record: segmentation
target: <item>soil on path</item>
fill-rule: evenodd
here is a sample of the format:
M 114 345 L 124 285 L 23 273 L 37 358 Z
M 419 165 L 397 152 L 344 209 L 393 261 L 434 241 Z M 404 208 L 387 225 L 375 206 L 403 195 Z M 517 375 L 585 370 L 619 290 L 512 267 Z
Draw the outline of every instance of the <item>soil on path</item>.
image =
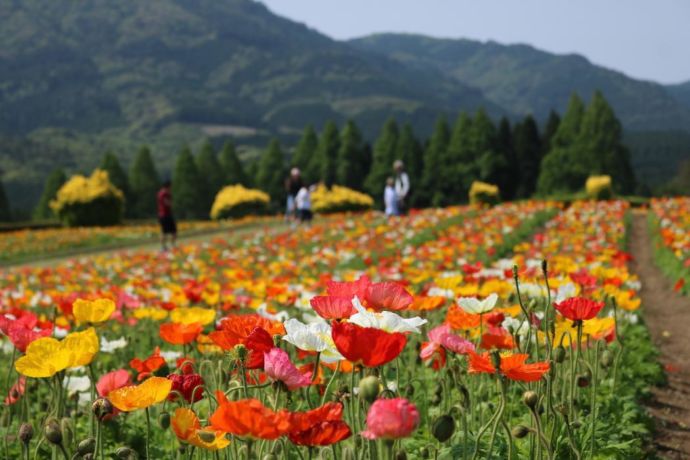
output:
M 642 284 L 641 295 L 645 319 L 656 345 L 661 353 L 661 361 L 667 371 L 668 385 L 652 388 L 653 399 L 648 403 L 648 410 L 655 419 L 657 428 L 654 445 L 658 457 L 670 459 L 690 459 L 690 300 L 674 292 L 672 284 L 655 265 L 653 258 L 653 248 L 648 229 L 646 212 L 635 211 L 630 242 L 630 250 L 634 258 L 631 268 L 639 277 Z

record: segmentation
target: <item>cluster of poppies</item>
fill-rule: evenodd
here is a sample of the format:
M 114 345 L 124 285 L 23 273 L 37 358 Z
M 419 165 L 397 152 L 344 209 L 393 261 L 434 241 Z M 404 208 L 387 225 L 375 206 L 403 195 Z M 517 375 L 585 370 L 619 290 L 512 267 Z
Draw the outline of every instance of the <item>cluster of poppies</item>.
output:
M 203 458 L 211 450 L 226 458 L 300 457 L 318 452 L 338 458 L 364 458 L 442 455 L 503 458 L 547 456 L 567 451 L 578 457 L 596 456 L 597 385 L 609 384 L 623 350 L 616 342 L 617 334 L 636 319 L 638 281 L 627 270 L 628 255 L 621 250 L 627 206 L 624 202 L 577 202 L 564 211 L 551 202 L 521 202 L 484 209 L 461 207 L 414 212 L 406 223 L 354 216 L 325 221 L 304 230 L 281 233 L 261 231 L 239 244 L 222 240 L 187 246 L 167 255 L 136 250 L 109 257 L 84 258 L 48 268 L 28 268 L 0 273 L 0 331 L 7 337 L 2 346 L 11 361 L 6 409 L 12 416 L 19 439 L 13 453 L 33 448 L 47 455 L 52 450 L 83 458 L 142 456 L 149 458 Z M 139 427 L 127 436 L 125 426 Z M 574 423 L 592 428 L 574 430 Z M 603 365 L 604 355 L 616 356 Z
M 655 246 L 657 263 L 660 267 L 674 282 L 674 289 L 685 294 L 690 294 L 690 197 L 675 197 L 655 199 L 651 200 L 651 224 L 655 237 Z

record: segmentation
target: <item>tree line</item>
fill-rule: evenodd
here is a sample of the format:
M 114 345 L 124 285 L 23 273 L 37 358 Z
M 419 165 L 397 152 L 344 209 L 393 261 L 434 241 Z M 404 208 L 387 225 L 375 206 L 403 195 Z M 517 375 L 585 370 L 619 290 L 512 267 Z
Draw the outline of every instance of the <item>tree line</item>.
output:
M 403 160 L 412 184 L 411 204 L 416 207 L 442 206 L 465 202 L 472 181 L 479 180 L 498 185 L 503 200 L 574 193 L 581 189 L 588 176 L 594 174 L 611 174 L 617 193 L 632 193 L 635 182 L 628 151 L 622 143 L 622 128 L 612 109 L 600 92 L 595 92 L 588 106 L 574 93 L 562 118 L 553 110 L 542 127 L 530 114 L 513 123 L 504 117 L 496 123 L 482 109 L 473 114 L 461 113 L 452 123 L 443 115 L 439 117 L 429 138 L 421 141 L 409 123 L 401 126 L 393 119 L 387 120 L 373 144 L 366 143 L 355 121 L 347 121 L 341 129 L 332 121 L 326 122 L 320 133 L 311 125 L 306 127 L 298 143 L 290 152 L 285 152 L 278 139 L 273 139 L 257 160 L 246 164 L 241 163 L 233 142 L 227 142 L 218 153 L 208 140 L 195 155 L 187 146 L 178 153 L 172 175 L 174 208 L 180 219 L 207 218 L 215 195 L 223 185 L 238 184 L 259 188 L 269 193 L 277 209 L 284 200 L 284 181 L 290 167 L 299 167 L 306 183 L 323 182 L 327 185 L 337 184 L 364 191 L 380 201 L 386 178 L 392 174 L 392 164 L 397 159 Z M 113 184 L 122 190 L 126 198 L 126 216 L 130 218 L 149 218 L 156 215 L 155 195 L 161 181 L 149 148 L 145 146 L 139 150 L 127 173 L 113 153 L 106 153 L 100 166 L 108 172 Z M 66 179 L 65 171 L 55 170 L 46 180 L 43 194 L 33 216 L 39 220 L 52 217 L 49 203 Z M 0 187 L 0 221 L 3 217 L 3 202 L 7 201 Z

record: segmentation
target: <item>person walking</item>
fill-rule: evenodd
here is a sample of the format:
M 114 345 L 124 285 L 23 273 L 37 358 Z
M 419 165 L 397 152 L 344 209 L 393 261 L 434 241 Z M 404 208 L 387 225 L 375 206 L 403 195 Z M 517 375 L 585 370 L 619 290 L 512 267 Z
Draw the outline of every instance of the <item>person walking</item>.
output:
M 311 208 L 311 193 L 314 186 L 308 187 L 305 184 L 299 191 L 296 196 L 295 201 L 298 215 L 298 219 L 301 224 L 308 224 L 312 221 L 313 215 Z
M 291 169 L 289 177 L 285 180 L 285 187 L 287 195 L 286 209 L 285 220 L 294 220 L 297 216 L 297 211 L 295 199 L 300 190 L 304 186 L 301 176 L 300 170 L 296 167 Z
M 177 229 L 176 222 L 172 210 L 172 203 L 171 182 L 169 179 L 164 181 L 161 188 L 157 194 L 157 201 L 158 217 L 161 229 L 161 242 L 162 250 L 166 251 L 168 248 L 167 240 L 170 239 L 170 244 L 173 248 L 176 243 Z
M 403 162 L 400 160 L 396 160 L 393 165 L 393 167 L 395 174 L 395 191 L 397 198 L 397 205 L 398 215 L 406 214 L 409 206 L 410 185 L 409 176 L 405 171 Z

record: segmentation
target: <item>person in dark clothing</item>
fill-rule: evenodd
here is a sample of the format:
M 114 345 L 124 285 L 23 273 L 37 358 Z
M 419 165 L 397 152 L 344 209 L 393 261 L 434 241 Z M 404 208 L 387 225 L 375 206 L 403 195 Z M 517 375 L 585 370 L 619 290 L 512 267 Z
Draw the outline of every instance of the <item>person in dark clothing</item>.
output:
M 168 249 L 167 239 L 170 238 L 170 244 L 173 248 L 176 244 L 177 228 L 176 223 L 172 211 L 171 180 L 166 180 L 163 184 L 157 195 L 157 201 L 158 217 L 161 228 L 161 240 L 162 250 L 164 251 Z
M 297 216 L 297 211 L 295 199 L 300 190 L 304 185 L 301 176 L 300 170 L 297 168 L 292 168 L 290 175 L 285 182 L 285 187 L 287 194 L 286 212 L 285 216 L 286 220 L 294 220 Z

